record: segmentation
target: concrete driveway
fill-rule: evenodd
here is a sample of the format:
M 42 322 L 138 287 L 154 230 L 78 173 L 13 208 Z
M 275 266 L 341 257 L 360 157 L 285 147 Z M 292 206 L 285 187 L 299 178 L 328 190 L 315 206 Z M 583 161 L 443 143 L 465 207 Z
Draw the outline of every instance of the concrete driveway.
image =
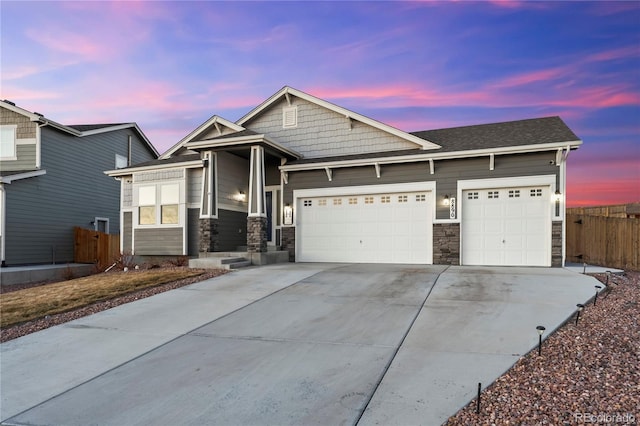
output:
M 478 381 L 487 386 L 537 343 L 536 325 L 545 325 L 550 332 L 574 312 L 575 306 L 593 296 L 596 279 L 561 269 L 525 268 L 484 268 L 400 265 L 282 264 L 244 270 L 145 299 L 2 344 L 0 417 L 4 424 L 54 425 L 243 424 L 439 424 L 474 397 Z

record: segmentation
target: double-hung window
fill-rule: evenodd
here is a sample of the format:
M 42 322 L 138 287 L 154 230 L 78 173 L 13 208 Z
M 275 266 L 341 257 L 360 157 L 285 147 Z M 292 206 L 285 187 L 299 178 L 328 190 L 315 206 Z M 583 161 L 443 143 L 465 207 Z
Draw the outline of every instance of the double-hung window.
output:
M 160 185 L 161 219 L 161 224 L 179 224 L 179 184 L 166 184 Z
M 152 225 L 156 224 L 156 185 L 150 186 L 142 186 L 138 188 L 139 220 L 139 225 Z

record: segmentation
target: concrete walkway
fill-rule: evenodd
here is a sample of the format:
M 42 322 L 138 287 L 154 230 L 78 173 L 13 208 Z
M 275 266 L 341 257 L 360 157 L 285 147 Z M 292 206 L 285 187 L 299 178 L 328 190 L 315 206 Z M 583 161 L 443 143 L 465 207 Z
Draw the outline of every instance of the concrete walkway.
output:
M 439 424 L 474 397 L 478 381 L 488 385 L 537 343 L 536 324 L 545 325 L 550 332 L 574 312 L 575 306 L 593 296 L 596 279 L 561 269 L 527 268 L 486 268 L 385 265 L 282 264 L 244 270 L 145 299 L 3 344 L 0 362 L 2 404 L 0 414 L 3 424 L 57 425 L 184 424 Z

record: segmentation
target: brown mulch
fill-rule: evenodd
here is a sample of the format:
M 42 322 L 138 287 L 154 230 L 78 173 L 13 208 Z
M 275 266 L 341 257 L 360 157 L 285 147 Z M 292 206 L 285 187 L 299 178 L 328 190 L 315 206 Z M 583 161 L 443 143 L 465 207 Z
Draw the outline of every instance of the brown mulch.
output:
M 61 324 L 86 316 L 137 300 L 141 299 L 198 282 L 219 276 L 229 271 L 218 269 L 212 269 L 206 270 L 200 275 L 148 288 L 111 299 L 99 302 L 80 308 L 71 311 L 49 316 L 6 328 L 0 330 L 0 343 L 4 342 L 57 325 Z M 50 284 L 53 282 L 42 282 L 38 283 L 34 283 L 1 287 L 3 293 L 15 291 L 42 285 Z
M 447 421 L 446 425 L 541 425 L 606 424 L 640 424 L 640 272 L 627 272 L 623 275 L 613 275 L 609 288 L 599 296 L 595 307 L 592 302 L 586 305 L 576 326 L 574 317 L 542 343 L 542 355 L 538 356 L 537 348 L 523 357 L 506 373 L 481 393 L 480 414 L 476 414 L 476 399 Z M 606 274 L 593 274 L 601 282 L 606 282 Z

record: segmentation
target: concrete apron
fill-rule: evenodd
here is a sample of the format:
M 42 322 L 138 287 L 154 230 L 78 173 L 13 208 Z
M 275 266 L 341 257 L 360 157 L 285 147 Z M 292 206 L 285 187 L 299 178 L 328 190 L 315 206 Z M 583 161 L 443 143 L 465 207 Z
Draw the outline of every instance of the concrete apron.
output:
M 550 332 L 572 313 L 576 303 L 583 302 L 593 295 L 595 279 L 558 269 L 450 267 L 431 287 L 445 267 L 386 265 L 314 265 L 288 264 L 251 270 L 254 275 L 231 274 L 240 280 L 212 286 L 218 279 L 165 294 L 163 303 L 147 299 L 154 309 L 134 303 L 121 308 L 128 312 L 92 316 L 102 318 L 90 324 L 76 321 L 49 335 L 46 331 L 7 343 L 2 348 L 2 417 L 9 424 L 354 424 L 438 424 L 474 397 L 478 381 L 488 385 L 538 342 L 535 326 L 542 323 Z M 239 288 L 246 292 L 245 307 L 227 315 L 216 312 L 215 303 L 226 291 L 234 295 Z M 286 268 L 297 270 L 299 284 L 286 287 L 297 279 L 281 280 L 281 274 L 294 274 Z M 235 303 L 219 312 L 231 312 L 244 302 L 234 298 Z M 205 325 L 185 334 L 196 323 Z
M 546 326 L 544 339 L 575 312 L 576 304 L 585 302 L 595 295 L 595 284 L 600 284 L 595 278 L 560 269 L 530 268 L 450 267 L 439 279 L 410 332 L 366 410 L 359 424 L 416 424 L 433 425 L 443 423 L 476 396 L 479 382 L 484 389 L 508 370 L 523 355 L 538 346 L 537 325 Z

